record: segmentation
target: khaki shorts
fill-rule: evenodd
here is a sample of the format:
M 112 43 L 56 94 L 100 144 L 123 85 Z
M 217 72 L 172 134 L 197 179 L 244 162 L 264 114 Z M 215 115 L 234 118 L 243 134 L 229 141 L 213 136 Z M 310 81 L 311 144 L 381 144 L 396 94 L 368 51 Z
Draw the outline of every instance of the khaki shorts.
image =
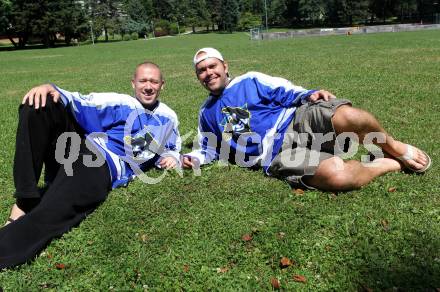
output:
M 340 99 L 333 99 L 328 101 L 321 100 L 315 103 L 308 103 L 301 106 L 296 110 L 294 119 L 289 126 L 285 135 L 281 151 L 272 162 L 268 170 L 269 175 L 287 180 L 292 187 L 314 189 L 303 182 L 304 176 L 313 176 L 318 168 L 319 163 L 326 159 L 333 157 L 342 153 L 343 146 L 336 142 L 336 134 L 331 120 L 337 108 L 342 105 L 351 105 L 350 100 Z

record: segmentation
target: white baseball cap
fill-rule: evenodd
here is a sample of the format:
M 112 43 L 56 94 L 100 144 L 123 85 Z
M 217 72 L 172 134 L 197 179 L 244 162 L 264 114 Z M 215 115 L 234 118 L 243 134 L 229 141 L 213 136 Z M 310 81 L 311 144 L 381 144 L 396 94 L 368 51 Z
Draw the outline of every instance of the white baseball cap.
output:
M 194 66 L 195 66 L 202 61 L 203 61 L 208 58 L 216 58 L 224 62 L 224 60 L 220 52 L 217 50 L 213 48 L 201 48 L 203 49 L 199 49 L 194 56 L 193 60 Z M 201 53 L 205 53 L 205 54 L 201 56 L 197 56 Z

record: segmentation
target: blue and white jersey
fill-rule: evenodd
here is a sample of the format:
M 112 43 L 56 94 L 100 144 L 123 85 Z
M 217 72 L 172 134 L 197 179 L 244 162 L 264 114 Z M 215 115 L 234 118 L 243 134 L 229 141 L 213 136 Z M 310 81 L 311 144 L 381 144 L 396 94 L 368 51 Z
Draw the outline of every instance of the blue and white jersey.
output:
M 110 169 L 113 188 L 126 184 L 134 178 L 136 169 L 144 170 L 158 164 L 160 157 L 172 156 L 180 162 L 181 139 L 178 130 L 178 121 L 176 113 L 163 103 L 159 102 L 158 106 L 152 111 L 147 111 L 137 99 L 129 95 L 113 93 L 91 93 L 87 95 L 83 95 L 77 92 L 70 92 L 54 86 L 61 94 L 62 102 L 84 131 L 88 140 L 93 142 L 104 156 Z
M 235 162 L 242 166 L 251 166 L 257 164 L 261 165 L 266 173 L 274 157 L 280 152 L 286 130 L 293 119 L 296 108 L 305 102 L 306 98 L 317 90 L 307 90 L 284 79 L 270 76 L 256 72 L 250 72 L 231 80 L 220 96 L 210 95 L 201 108 L 199 116 L 199 148 L 185 155 L 196 157 L 203 165 L 219 158 L 223 159 L 229 155 L 222 156 L 225 146 L 221 147 L 221 143 L 227 143 L 228 147 L 235 156 Z

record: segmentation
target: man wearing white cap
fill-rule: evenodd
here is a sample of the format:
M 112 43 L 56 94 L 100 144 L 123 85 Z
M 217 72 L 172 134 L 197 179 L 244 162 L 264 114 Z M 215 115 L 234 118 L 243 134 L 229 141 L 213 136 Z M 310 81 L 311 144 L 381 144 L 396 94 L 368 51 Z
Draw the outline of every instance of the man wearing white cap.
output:
M 210 94 L 199 112 L 199 148 L 185 155 L 183 159 L 183 166 L 189 168 L 208 163 L 214 160 L 229 160 L 246 167 L 261 166 L 266 174 L 284 179 L 294 187 L 336 191 L 345 191 L 359 188 L 379 176 L 389 172 L 405 169 L 418 173 L 424 173 L 431 165 L 431 158 L 420 149 L 393 139 L 369 112 L 352 107 L 350 101 L 336 98 L 330 92 L 323 90 L 307 90 L 284 79 L 255 72 L 250 72 L 232 79 L 229 76 L 229 67 L 220 52 L 213 48 L 204 48 L 197 51 L 193 60 L 197 77 Z M 347 138 L 358 141 L 373 151 L 375 159 L 366 163 L 353 160 L 344 161 L 339 156 L 348 145 L 351 150 L 354 143 L 345 143 Z

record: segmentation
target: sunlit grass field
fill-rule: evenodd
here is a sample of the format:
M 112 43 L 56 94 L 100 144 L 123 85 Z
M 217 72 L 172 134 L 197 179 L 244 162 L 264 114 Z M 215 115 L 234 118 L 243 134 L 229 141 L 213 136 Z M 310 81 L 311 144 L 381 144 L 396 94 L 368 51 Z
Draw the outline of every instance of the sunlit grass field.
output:
M 303 87 L 327 89 L 338 96 L 352 100 L 354 105 L 373 112 L 393 136 L 419 146 L 430 154 L 434 162 L 431 170 L 424 176 L 397 173 L 385 175 L 359 191 L 335 194 L 312 191 L 294 193 L 285 182 L 263 176 L 263 172 L 215 164 L 202 168 L 202 176 L 194 176 L 192 171 L 185 171 L 183 179 L 171 171 L 159 184 L 148 185 L 136 180 L 127 187 L 111 192 L 107 201 L 78 227 L 53 242 L 32 262 L 15 269 L 0 272 L 0 286 L 6 291 L 33 290 L 115 290 L 271 290 L 271 278 L 278 278 L 282 289 L 300 291 L 323 290 L 347 291 L 395 289 L 433 291 L 440 286 L 440 148 L 440 30 L 432 31 L 304 38 L 272 41 L 250 41 L 246 34 L 206 34 L 51 49 L 0 52 L 0 220 L 6 220 L 12 202 L 13 185 L 12 170 L 18 105 L 27 90 L 41 83 L 52 82 L 69 91 L 132 93 L 130 79 L 135 65 L 145 60 L 154 61 L 162 67 L 166 84 L 160 98 L 177 112 L 179 117 L 181 134 L 193 133 L 185 143 L 184 153 L 191 148 L 191 139 L 196 133 L 198 111 L 207 93 L 196 80 L 192 65 L 193 54 L 199 47 L 210 46 L 218 48 L 229 62 L 231 74 L 236 76 L 249 71 L 258 71 L 286 78 Z M 279 265 L 282 256 L 293 260 L 293 265 L 283 269 Z M 294 276 L 305 276 L 305 283 L 295 281 Z M 147 175 L 158 176 L 162 173 L 152 169 Z M 252 240 L 242 240 L 247 233 Z

